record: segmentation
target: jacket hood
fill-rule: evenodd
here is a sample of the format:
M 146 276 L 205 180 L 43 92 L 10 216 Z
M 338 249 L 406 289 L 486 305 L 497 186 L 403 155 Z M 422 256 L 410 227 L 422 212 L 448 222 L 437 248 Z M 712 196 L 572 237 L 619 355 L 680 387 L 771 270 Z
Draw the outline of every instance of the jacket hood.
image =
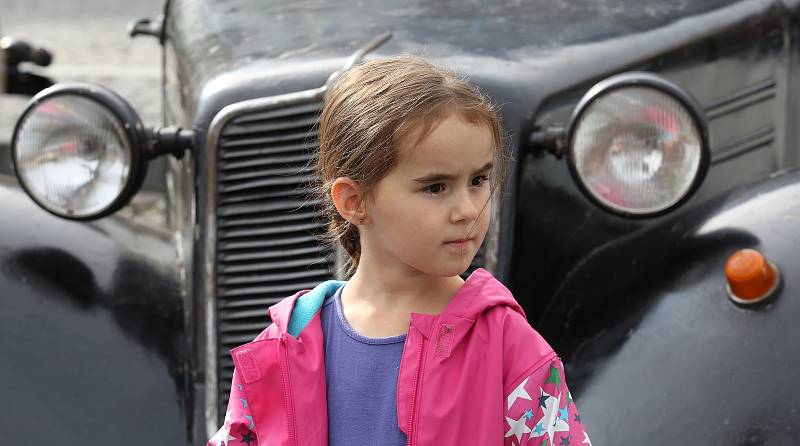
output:
M 478 268 L 469 276 L 459 290 L 453 297 L 443 312 L 439 315 L 416 313 L 411 313 L 411 322 L 426 338 L 430 338 L 434 332 L 434 325 L 441 323 L 445 324 L 456 323 L 460 325 L 468 322 L 470 326 L 480 314 L 494 307 L 501 306 L 507 306 L 524 316 L 524 311 L 513 297 L 512 293 L 486 270 Z M 466 330 L 459 330 L 463 333 Z
M 498 306 L 506 306 L 524 316 L 524 311 L 507 288 L 484 269 L 478 268 L 468 277 L 441 314 L 411 313 L 411 325 L 427 338 L 431 338 L 436 333 L 435 328 L 443 323 L 459 329 L 455 331 L 457 338 L 453 340 L 454 346 L 468 330 L 481 313 Z M 325 299 L 333 294 L 347 282 L 341 281 L 325 281 L 311 290 L 303 290 L 270 307 L 269 314 L 281 334 L 290 334 L 297 337 L 319 309 Z

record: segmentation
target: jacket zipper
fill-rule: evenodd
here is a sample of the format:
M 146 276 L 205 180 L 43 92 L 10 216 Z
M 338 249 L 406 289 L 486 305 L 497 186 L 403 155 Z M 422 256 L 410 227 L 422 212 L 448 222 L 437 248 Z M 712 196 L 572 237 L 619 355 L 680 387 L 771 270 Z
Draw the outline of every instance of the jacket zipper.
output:
M 292 395 L 291 382 L 289 378 L 288 361 L 288 357 L 285 334 L 281 334 L 279 339 L 280 349 L 281 368 L 284 393 L 284 398 L 287 404 L 287 423 L 289 439 L 289 446 L 297 446 L 294 406 Z
M 414 425 L 418 396 L 418 385 L 422 377 L 422 364 L 424 356 L 425 345 L 423 336 L 420 336 L 419 351 L 416 363 L 417 365 L 416 374 L 414 378 L 413 385 L 411 408 L 409 418 L 409 434 L 407 440 L 407 446 L 412 446 L 416 444 L 416 428 Z

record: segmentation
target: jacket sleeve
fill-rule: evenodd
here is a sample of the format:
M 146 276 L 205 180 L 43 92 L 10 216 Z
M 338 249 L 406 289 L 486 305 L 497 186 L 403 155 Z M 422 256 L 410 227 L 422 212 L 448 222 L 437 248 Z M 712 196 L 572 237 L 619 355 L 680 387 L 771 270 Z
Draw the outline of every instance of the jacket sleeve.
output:
M 506 391 L 504 404 L 505 412 L 505 430 L 504 446 L 518 445 L 523 446 L 575 446 L 592 445 L 586 433 L 578 410 L 567 385 L 561 360 L 555 356 L 517 379 Z
M 225 416 L 224 423 L 221 427 L 209 440 L 206 446 L 258 446 L 258 442 L 256 437 L 254 421 L 244 394 L 238 371 L 234 370 L 230 395 Z

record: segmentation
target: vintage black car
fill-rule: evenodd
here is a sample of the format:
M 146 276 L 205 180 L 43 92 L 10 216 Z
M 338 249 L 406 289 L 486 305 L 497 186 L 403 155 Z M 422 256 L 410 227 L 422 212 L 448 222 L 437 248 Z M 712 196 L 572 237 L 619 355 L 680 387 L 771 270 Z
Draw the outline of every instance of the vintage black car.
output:
M 511 288 L 532 323 L 562 356 L 587 431 L 596 445 L 669 444 L 800 445 L 800 301 L 794 292 L 800 278 L 800 125 L 800 3 L 794 0 L 747 0 L 551 2 L 353 1 L 169 0 L 161 16 L 133 24 L 132 34 L 151 35 L 163 44 L 163 124 L 145 127 L 125 99 L 102 87 L 82 84 L 56 85 L 36 96 L 18 122 L 12 147 L 17 177 L 0 177 L 0 345 L 3 406 L 0 427 L 4 444 L 203 444 L 221 423 L 232 374 L 229 348 L 247 342 L 268 324 L 266 308 L 294 291 L 343 274 L 342 255 L 319 241 L 318 205 L 306 195 L 315 175 L 306 167 L 315 150 L 315 125 L 328 83 L 341 70 L 361 60 L 410 51 L 467 76 L 500 105 L 512 152 L 512 168 L 487 241 L 473 264 L 490 270 Z M 150 158 L 166 155 L 166 227 L 146 227 L 115 213 L 137 192 Z M 744 295 L 739 280 L 752 279 L 731 256 L 743 247 L 765 281 L 754 295 Z

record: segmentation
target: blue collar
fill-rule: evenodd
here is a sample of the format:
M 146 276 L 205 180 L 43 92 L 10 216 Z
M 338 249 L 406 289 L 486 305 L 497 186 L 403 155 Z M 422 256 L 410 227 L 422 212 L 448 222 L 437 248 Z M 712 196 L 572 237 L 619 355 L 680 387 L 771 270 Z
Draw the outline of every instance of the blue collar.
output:
M 291 312 L 287 332 L 293 336 L 297 337 L 310 321 L 327 297 L 332 295 L 347 282 L 341 281 L 330 280 L 321 283 L 310 291 L 298 297 Z

